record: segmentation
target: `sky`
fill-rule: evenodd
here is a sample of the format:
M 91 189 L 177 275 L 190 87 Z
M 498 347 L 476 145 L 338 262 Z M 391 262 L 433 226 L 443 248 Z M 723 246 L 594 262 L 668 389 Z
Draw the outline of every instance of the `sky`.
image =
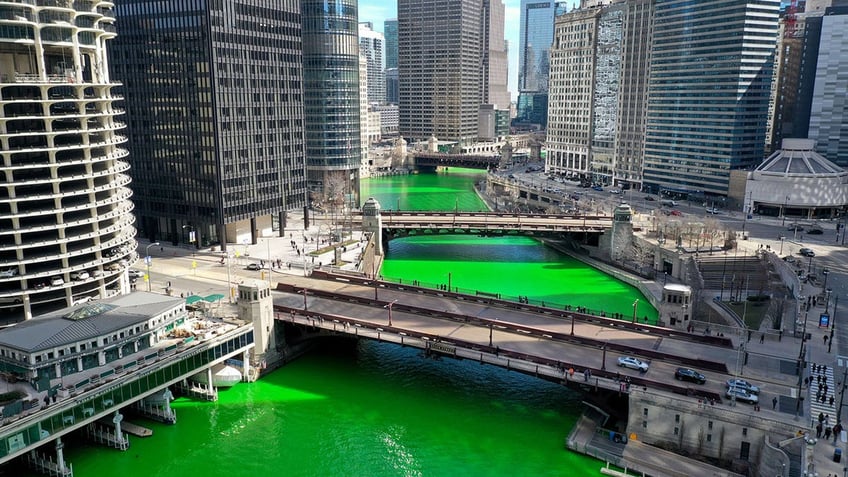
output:
M 519 50 L 520 10 L 520 0 L 503 0 L 505 5 L 505 38 L 509 44 L 509 69 L 508 88 L 514 102 L 517 98 L 518 56 Z M 397 18 L 397 5 L 396 0 L 359 0 L 359 22 L 371 21 L 374 25 L 374 30 L 383 32 L 383 20 Z M 579 0 L 568 0 L 569 6 L 569 12 Z

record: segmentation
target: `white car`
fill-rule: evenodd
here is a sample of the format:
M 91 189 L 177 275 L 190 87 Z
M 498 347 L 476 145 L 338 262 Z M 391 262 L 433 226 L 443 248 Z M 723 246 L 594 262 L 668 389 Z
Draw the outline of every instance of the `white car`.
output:
M 129 277 L 129 278 L 133 279 L 137 279 L 142 277 L 144 276 L 144 272 L 135 269 L 131 269 L 128 271 Z
M 634 357 L 628 356 L 623 356 L 618 358 L 618 366 L 632 369 L 637 370 L 644 373 L 648 371 L 649 364 L 638 359 Z
M 60 286 L 64 285 L 64 281 L 62 277 L 58 276 L 51 277 L 50 284 L 52 286 Z
M 736 401 L 740 401 L 747 402 L 751 404 L 758 404 L 758 396 L 749 392 L 744 389 L 736 387 L 729 387 L 726 391 L 726 397 L 730 399 L 735 399 Z
M 0 297 L 0 304 L 21 304 L 23 299 L 19 296 L 12 296 L 10 297 Z
M 18 274 L 18 270 L 15 268 L 8 268 L 10 269 L 0 270 L 0 278 L 10 278 L 15 276 Z
M 89 278 L 89 274 L 88 272 L 83 270 L 84 271 L 79 271 L 71 272 L 70 275 L 70 279 L 76 281 L 81 281 Z
M 73 303 L 74 306 L 87 303 L 95 299 L 91 296 L 84 296 L 77 298 Z

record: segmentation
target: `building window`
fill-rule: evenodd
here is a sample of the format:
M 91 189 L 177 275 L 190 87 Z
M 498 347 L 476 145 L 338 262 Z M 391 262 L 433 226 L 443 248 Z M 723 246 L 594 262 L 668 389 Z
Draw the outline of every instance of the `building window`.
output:
M 713 421 L 708 421 L 708 429 L 712 430 L 713 428 Z
M 743 436 L 747 436 L 748 430 L 747 428 L 743 428 L 742 430 L 742 434 Z
M 643 416 L 646 417 L 648 416 L 648 408 L 644 408 L 643 411 Z
M 707 442 L 711 442 L 712 438 L 712 434 L 707 434 L 706 439 Z
M 680 421 L 680 416 L 681 415 L 677 414 L 675 416 L 675 423 L 679 423 Z
M 642 427 L 646 429 L 647 427 L 647 420 L 643 420 L 642 425 Z
M 679 435 L 679 427 L 675 427 L 674 430 L 674 434 L 675 436 Z

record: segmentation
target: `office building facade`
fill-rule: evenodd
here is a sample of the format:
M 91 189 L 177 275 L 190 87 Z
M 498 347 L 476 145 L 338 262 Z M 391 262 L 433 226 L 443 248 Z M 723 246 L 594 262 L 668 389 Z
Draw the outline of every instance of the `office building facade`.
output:
M 131 291 L 126 271 L 137 256 L 127 148 L 121 109 L 115 105 L 121 99 L 108 68 L 111 59 L 105 46 L 115 38 L 115 12 L 111 3 L 83 0 L 72 2 L 21 2 L 0 4 L 0 109 L 0 250 L 0 316 L 9 321 L 21 320 L 82 301 Z
M 727 195 L 731 170 L 749 168 L 763 160 L 780 4 L 779 0 L 707 0 L 695 2 L 680 2 L 676 0 L 657 0 L 655 4 L 643 172 L 644 185 L 653 191 L 701 195 Z
M 566 12 L 565 2 L 530 0 L 522 0 L 520 6 L 518 86 L 517 121 L 539 124 L 544 128 L 547 121 L 548 86 L 550 65 L 549 60 L 550 47 L 553 42 L 555 16 Z
M 389 19 L 384 21 L 384 29 L 383 33 L 385 40 L 385 62 L 384 67 L 385 69 L 396 68 L 398 67 L 398 19 Z
M 386 82 L 386 103 L 397 105 L 399 101 L 399 73 L 397 68 L 389 68 L 384 71 Z
M 359 171 L 361 162 L 358 19 L 358 5 L 356 0 L 343 0 L 329 3 L 319 0 L 302 0 L 303 50 L 303 85 L 308 187 L 312 201 L 333 202 L 358 203 L 359 189 Z
M 838 165 L 844 167 L 848 167 L 848 99 L 845 94 L 848 89 L 848 77 L 845 73 L 848 69 L 848 7 L 827 7 L 822 18 L 821 34 L 811 107 L 808 137 L 817 141 L 816 150 Z
M 505 6 L 501 0 L 489 0 L 483 2 L 483 34 L 484 42 L 482 50 L 483 58 L 483 70 L 484 80 L 482 84 L 483 89 L 482 104 L 493 105 L 498 110 L 508 110 L 511 102 L 507 84 L 508 80 L 508 52 L 507 44 L 504 38 Z
M 359 40 L 360 54 L 366 58 L 367 64 L 367 97 L 366 99 L 368 103 L 383 103 L 386 99 L 386 84 L 384 76 L 383 63 L 385 39 L 382 33 L 374 31 L 370 22 L 359 23 Z
M 154 3 L 143 0 L 127 0 L 118 5 L 120 36 L 111 47 L 113 76 L 124 81 L 135 197 L 141 234 L 152 241 L 161 240 L 205 246 L 218 243 L 225 249 L 227 243 L 256 243 L 259 236 L 284 228 L 285 212 L 305 206 L 306 177 L 304 164 L 301 32 L 298 0 L 243 0 L 228 2 L 206 2 L 199 0 Z

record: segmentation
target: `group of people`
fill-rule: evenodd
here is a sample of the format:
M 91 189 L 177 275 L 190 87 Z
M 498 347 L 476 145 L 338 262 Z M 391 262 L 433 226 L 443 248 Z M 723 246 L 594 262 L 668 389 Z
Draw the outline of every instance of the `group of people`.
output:
M 828 441 L 833 435 L 833 442 L 835 443 L 843 429 L 842 423 L 837 423 L 832 427 L 829 426 L 829 415 L 822 413 L 820 413 L 818 417 L 818 423 L 816 426 L 816 437 L 821 438 L 823 434 Z

